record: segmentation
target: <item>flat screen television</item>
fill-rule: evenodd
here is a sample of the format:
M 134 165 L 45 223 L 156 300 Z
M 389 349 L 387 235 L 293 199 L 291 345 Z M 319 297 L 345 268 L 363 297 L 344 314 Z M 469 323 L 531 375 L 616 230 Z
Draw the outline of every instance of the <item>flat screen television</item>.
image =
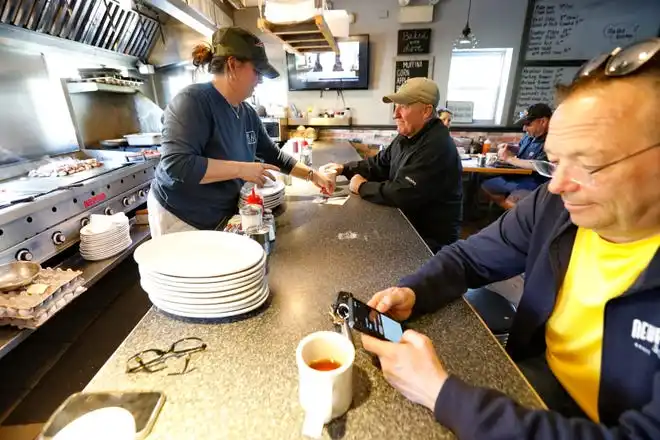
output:
M 308 90 L 369 89 L 369 40 L 368 35 L 357 35 L 344 38 L 336 38 L 341 55 L 337 55 L 333 52 L 305 52 L 301 55 L 287 52 L 287 70 L 289 87 L 290 91 Z

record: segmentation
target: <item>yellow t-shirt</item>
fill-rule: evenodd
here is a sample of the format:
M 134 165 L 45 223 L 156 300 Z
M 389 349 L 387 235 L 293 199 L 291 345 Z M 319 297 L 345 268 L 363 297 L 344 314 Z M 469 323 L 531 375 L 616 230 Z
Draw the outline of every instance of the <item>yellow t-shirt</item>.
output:
M 547 361 L 553 373 L 565 389 L 592 420 L 599 421 L 598 406 L 604 315 L 604 309 L 607 301 L 624 293 L 647 267 L 660 245 L 660 235 L 629 243 L 613 243 L 605 240 L 592 231 L 579 227 L 566 275 L 554 308 L 546 327 Z

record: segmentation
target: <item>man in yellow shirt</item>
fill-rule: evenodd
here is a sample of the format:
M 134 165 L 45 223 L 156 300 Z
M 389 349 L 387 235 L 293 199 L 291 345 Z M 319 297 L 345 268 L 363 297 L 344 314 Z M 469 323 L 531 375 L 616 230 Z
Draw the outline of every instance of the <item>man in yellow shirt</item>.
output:
M 441 249 L 421 270 L 401 280 L 399 286 L 377 293 L 368 304 L 402 321 L 417 313 L 429 312 L 461 296 L 467 288 L 475 288 L 525 272 L 525 287 L 505 350 L 522 366 L 550 408 L 561 412 L 531 410 L 521 407 L 499 392 L 472 386 L 447 373 L 427 337 L 408 329 L 399 344 L 363 336 L 363 347 L 379 356 L 385 378 L 408 398 L 433 410 L 438 421 L 452 430 L 461 439 L 660 439 L 660 122 L 656 114 L 660 105 L 660 38 L 654 38 L 596 58 L 582 68 L 571 85 L 562 89 L 563 100 L 554 113 L 545 146 L 549 161 L 535 161 L 536 171 L 552 179 L 489 227 L 466 240 Z

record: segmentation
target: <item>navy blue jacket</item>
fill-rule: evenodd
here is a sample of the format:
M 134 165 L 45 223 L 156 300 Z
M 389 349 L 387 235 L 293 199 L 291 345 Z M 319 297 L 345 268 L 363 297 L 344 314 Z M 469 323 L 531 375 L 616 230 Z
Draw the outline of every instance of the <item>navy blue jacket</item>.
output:
M 582 440 L 647 439 L 660 439 L 660 249 L 648 266 L 627 292 L 608 301 L 605 308 L 602 361 L 598 404 L 600 424 L 584 419 L 568 419 L 555 412 L 525 409 L 499 392 L 471 386 L 454 377 L 450 377 L 437 398 L 435 408 L 436 419 L 449 428 L 462 440 L 479 439 L 578 439 Z M 524 272 L 526 276 L 524 290 L 506 349 L 515 361 L 544 354 L 545 348 L 545 328 L 567 269 L 577 230 L 559 197 L 548 192 L 547 185 L 543 185 L 479 234 L 444 248 L 416 273 L 401 280 L 400 285 L 412 288 L 416 294 L 415 313 L 430 312 L 462 295 L 466 290 L 509 278 Z
M 206 184 L 199 184 L 207 170 L 208 158 L 230 161 L 254 162 L 257 155 L 267 163 L 278 166 L 284 173 L 289 173 L 297 161 L 280 150 L 268 136 L 255 110 L 244 101 L 235 109 L 215 88 L 211 82 L 189 85 L 179 93 L 168 106 L 163 115 L 163 136 L 161 150 L 162 155 L 152 183 L 152 190 L 159 203 L 180 219 L 198 229 L 216 229 L 226 217 L 233 215 L 236 211 L 241 187 L 244 183 L 240 178 Z

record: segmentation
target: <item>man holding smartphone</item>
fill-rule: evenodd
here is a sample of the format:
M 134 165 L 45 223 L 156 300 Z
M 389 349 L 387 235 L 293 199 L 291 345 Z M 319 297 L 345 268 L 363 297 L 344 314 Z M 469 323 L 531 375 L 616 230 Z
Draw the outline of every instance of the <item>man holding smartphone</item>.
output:
M 406 397 L 433 410 L 438 421 L 453 431 L 461 439 L 660 439 L 660 202 L 660 126 L 647 123 L 654 118 L 660 101 L 660 38 L 654 38 L 594 59 L 579 71 L 573 83 L 560 91 L 564 99 L 552 118 L 546 148 L 550 162 L 538 162 L 539 170 L 552 179 L 480 233 L 442 249 L 416 273 L 401 280 L 398 286 L 375 294 L 368 305 L 401 321 L 415 314 L 431 312 L 464 294 L 467 288 L 475 288 L 526 272 L 525 287 L 506 349 L 553 412 L 525 409 L 498 391 L 471 386 L 446 373 L 428 337 L 408 329 L 397 344 L 363 335 L 363 347 L 379 356 L 385 378 Z M 625 115 L 629 123 L 622 126 L 618 121 Z

